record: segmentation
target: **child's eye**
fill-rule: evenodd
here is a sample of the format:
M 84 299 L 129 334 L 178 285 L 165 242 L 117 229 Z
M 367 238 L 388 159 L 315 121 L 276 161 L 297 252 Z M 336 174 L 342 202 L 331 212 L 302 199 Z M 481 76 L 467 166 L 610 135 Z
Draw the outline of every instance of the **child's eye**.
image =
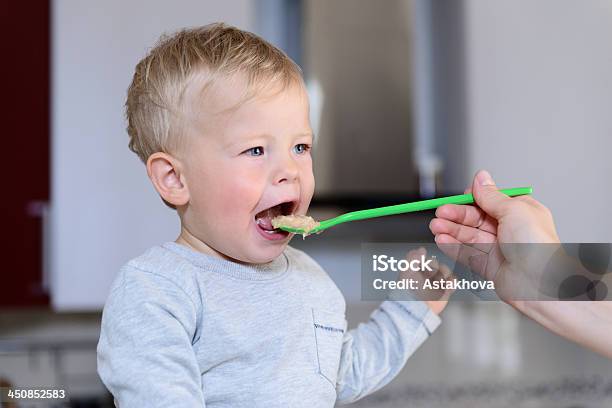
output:
M 295 152 L 299 154 L 302 154 L 310 150 L 311 146 L 307 144 L 301 143 L 303 144 L 298 144 L 295 146 L 294 147 Z
M 262 146 L 258 146 L 249 149 L 244 152 L 248 154 L 248 155 L 255 156 L 260 156 L 264 154 L 264 149 Z

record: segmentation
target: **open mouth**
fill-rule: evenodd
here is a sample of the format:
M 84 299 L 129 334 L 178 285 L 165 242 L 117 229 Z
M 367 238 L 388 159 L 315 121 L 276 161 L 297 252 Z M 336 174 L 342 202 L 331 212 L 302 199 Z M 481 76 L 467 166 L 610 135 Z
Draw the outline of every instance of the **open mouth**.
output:
M 274 228 L 271 220 L 278 216 L 285 215 L 291 215 L 297 209 L 297 202 L 293 201 L 287 201 L 289 202 L 284 202 L 269 208 L 260 212 L 255 215 L 255 221 L 258 228 L 263 233 L 266 238 L 276 239 L 283 238 L 289 235 L 289 232 Z

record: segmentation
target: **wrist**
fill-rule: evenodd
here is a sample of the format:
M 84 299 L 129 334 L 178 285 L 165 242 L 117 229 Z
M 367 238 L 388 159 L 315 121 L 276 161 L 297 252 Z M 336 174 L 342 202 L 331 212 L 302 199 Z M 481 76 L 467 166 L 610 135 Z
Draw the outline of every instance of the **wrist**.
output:
M 441 313 L 446 307 L 448 303 L 448 301 L 425 301 L 426 304 L 431 311 L 435 314 L 439 316 Z

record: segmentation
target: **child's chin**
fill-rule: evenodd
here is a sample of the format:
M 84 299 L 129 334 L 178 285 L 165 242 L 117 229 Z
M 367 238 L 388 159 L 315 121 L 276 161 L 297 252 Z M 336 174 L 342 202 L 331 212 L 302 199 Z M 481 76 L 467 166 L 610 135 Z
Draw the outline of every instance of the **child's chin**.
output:
M 267 263 L 272 261 L 282 254 L 288 243 L 286 243 L 280 245 L 276 245 L 273 247 L 268 247 L 254 252 L 250 254 L 249 259 L 250 257 L 250 263 L 255 263 L 260 264 Z

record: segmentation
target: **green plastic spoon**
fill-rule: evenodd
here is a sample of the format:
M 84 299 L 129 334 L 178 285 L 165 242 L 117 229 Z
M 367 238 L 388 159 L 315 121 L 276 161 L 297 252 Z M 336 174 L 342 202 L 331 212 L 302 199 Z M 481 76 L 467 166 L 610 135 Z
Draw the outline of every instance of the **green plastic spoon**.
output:
M 285 226 L 281 226 L 278 228 L 288 232 L 305 235 L 304 236 L 320 232 L 334 226 L 347 222 L 379 217 L 399 214 L 433 209 L 446 204 L 470 204 L 475 202 L 472 193 L 452 196 L 430 199 L 416 202 L 408 203 L 350 212 L 327 220 L 321 221 L 318 226 L 307 232 L 302 229 Z M 522 195 L 527 195 L 532 193 L 532 186 L 506 189 L 498 190 L 510 197 Z

